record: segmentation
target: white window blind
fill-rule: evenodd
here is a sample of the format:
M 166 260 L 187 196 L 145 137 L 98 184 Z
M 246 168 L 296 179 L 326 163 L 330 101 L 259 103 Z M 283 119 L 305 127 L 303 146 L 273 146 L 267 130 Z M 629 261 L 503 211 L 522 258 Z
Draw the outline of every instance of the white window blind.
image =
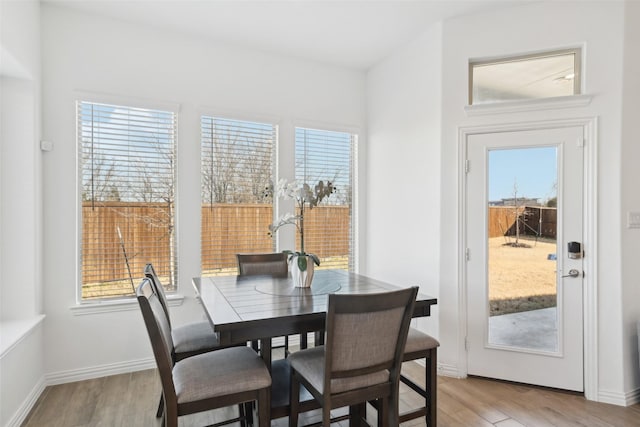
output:
M 178 267 L 176 247 L 175 212 L 177 118 L 175 112 L 80 101 L 77 105 L 77 129 L 79 152 L 79 170 L 81 185 L 81 240 L 80 244 L 82 300 L 133 295 L 146 263 L 152 263 L 166 288 L 173 291 L 176 287 Z
M 348 133 L 304 128 L 295 128 L 295 178 L 298 182 L 312 185 L 320 181 L 332 181 L 335 186 L 335 193 L 323 201 L 320 205 L 305 213 L 305 251 L 318 255 L 321 261 L 321 268 L 338 268 L 352 271 L 354 267 L 354 241 L 353 212 L 355 164 L 355 157 L 357 142 L 357 135 Z M 296 245 L 299 245 L 299 238 L 296 238 Z
M 275 250 L 275 239 L 268 234 L 273 218 L 272 198 L 267 195 L 267 190 L 273 181 L 275 147 L 277 139 L 277 126 L 272 124 L 235 120 L 217 117 L 201 116 L 201 174 L 202 180 L 201 253 L 202 275 L 233 274 L 237 272 L 236 253 L 271 252 Z

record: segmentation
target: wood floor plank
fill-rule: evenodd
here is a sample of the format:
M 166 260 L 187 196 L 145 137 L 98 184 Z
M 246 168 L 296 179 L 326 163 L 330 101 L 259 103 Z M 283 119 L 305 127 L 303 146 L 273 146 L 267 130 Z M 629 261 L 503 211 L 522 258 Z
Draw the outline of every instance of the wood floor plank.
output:
M 623 407 L 588 401 L 578 394 L 479 378 L 456 379 L 438 376 L 438 427 L 640 427 L 640 405 Z M 161 421 L 155 417 L 161 386 L 156 370 L 143 371 L 78 382 L 47 387 L 22 427 L 161 427 Z M 236 415 L 237 407 L 230 407 L 204 413 L 181 417 L 179 425 L 183 427 L 198 427 L 228 419 Z M 424 368 L 415 362 L 403 368 L 403 372 L 419 383 L 424 384 Z M 412 392 L 403 389 L 401 393 L 402 405 L 416 407 L 422 404 L 422 398 Z M 321 420 L 319 410 L 312 413 L 301 414 L 301 423 Z M 424 418 L 403 423 L 401 427 L 424 427 Z M 272 426 L 287 427 L 287 418 L 272 421 Z M 368 407 L 368 419 L 375 421 L 375 411 Z M 332 427 L 347 427 L 347 422 L 332 424 Z M 230 427 L 239 427 L 239 423 L 233 423 Z
M 466 383 L 449 383 L 450 386 L 455 389 L 455 399 L 466 402 L 468 408 L 490 423 L 494 424 L 510 418 L 508 415 L 496 408 L 488 394 L 477 390 Z M 447 383 L 440 386 L 444 390 L 448 389 Z
M 449 415 L 453 421 L 457 423 L 456 425 L 474 427 L 491 427 L 494 425 L 468 407 L 468 402 L 462 401 L 457 399 L 455 394 L 451 394 L 449 391 L 438 389 L 438 415 L 443 412 Z

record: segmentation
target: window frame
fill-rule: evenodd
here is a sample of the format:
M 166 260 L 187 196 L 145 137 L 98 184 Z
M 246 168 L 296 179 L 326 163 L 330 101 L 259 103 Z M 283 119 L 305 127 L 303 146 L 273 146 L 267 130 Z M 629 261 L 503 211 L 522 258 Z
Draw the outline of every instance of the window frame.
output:
M 344 133 L 350 135 L 350 152 L 351 158 L 350 162 L 351 192 L 351 212 L 349 237 L 351 246 L 349 252 L 348 271 L 359 272 L 359 180 L 359 143 L 360 133 L 358 128 L 306 121 L 294 121 L 291 131 L 291 153 L 290 153 L 292 160 L 291 175 L 296 177 L 296 134 L 298 129 L 304 129 L 323 132 L 338 133 Z M 290 247 L 296 247 L 298 241 L 295 237 L 295 233 L 291 233 L 292 239 Z M 278 200 L 278 205 L 282 202 Z M 324 177 L 325 180 L 330 177 Z M 282 209 L 278 206 L 278 210 Z
M 177 103 L 134 98 L 124 96 L 97 94 L 89 92 L 75 91 L 74 96 L 74 109 L 75 151 L 76 158 L 75 167 L 76 188 L 75 197 L 76 208 L 75 213 L 76 233 L 75 240 L 76 262 L 76 306 L 72 307 L 73 315 L 80 315 L 119 311 L 127 311 L 136 308 L 135 295 L 120 295 L 107 297 L 84 299 L 82 293 L 83 270 L 82 251 L 83 228 L 82 226 L 83 216 L 82 212 L 83 204 L 82 154 L 79 111 L 81 103 L 101 104 L 124 108 L 152 110 L 170 113 L 173 115 L 173 154 L 174 158 L 173 191 L 173 215 L 175 247 L 175 258 L 176 278 L 175 289 L 166 290 L 171 305 L 181 305 L 184 297 L 178 293 L 180 288 L 179 277 L 179 211 L 178 207 L 179 193 L 179 126 L 181 105 Z M 137 274 L 132 269 L 132 276 L 134 280 L 134 286 L 137 286 L 136 278 L 141 277 L 141 273 Z
M 583 64 L 583 47 L 579 46 L 573 47 L 540 51 L 530 53 L 500 56 L 478 59 L 469 58 L 468 63 L 468 105 L 474 107 L 484 105 L 494 105 L 503 103 L 518 102 L 526 102 L 546 100 L 561 97 L 550 97 L 528 98 L 513 100 L 494 101 L 474 104 L 473 98 L 474 80 L 474 67 L 478 66 L 495 65 L 512 62 L 538 59 L 556 56 L 560 56 L 574 54 L 574 65 L 573 94 L 568 96 L 578 96 L 582 94 L 583 90 L 583 74 L 582 70 Z

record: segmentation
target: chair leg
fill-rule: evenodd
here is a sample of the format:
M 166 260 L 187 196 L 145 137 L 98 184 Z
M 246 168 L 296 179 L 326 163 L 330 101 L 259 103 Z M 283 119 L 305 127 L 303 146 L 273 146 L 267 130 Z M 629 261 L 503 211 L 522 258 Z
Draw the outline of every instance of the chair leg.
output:
M 160 418 L 163 414 L 164 410 L 164 397 L 162 392 L 161 391 L 160 398 L 156 414 L 156 418 Z
M 430 354 L 426 361 L 426 375 L 425 384 L 427 389 L 426 406 L 427 406 L 426 423 L 427 427 L 437 427 L 437 349 L 430 350 Z
M 357 404 L 349 406 L 349 425 L 353 425 L 358 426 L 368 425 L 366 422 L 366 403 Z
M 380 403 L 380 408 L 378 412 L 378 417 L 379 421 L 378 425 L 382 427 L 389 427 L 390 425 L 389 421 L 390 411 L 390 397 L 384 397 L 379 399 Z
M 258 392 L 258 427 L 265 427 L 270 425 L 270 411 L 271 407 L 270 398 L 270 388 L 266 388 Z
M 178 417 L 177 410 L 175 407 L 174 409 L 167 407 L 164 413 L 163 418 L 164 423 L 160 424 L 166 427 L 178 427 Z
M 330 427 L 331 421 L 331 416 L 330 412 L 331 408 L 329 402 L 325 401 L 322 408 L 322 426 L 325 427 Z M 354 424 L 349 424 L 352 425 Z
M 298 423 L 299 401 L 300 385 L 293 371 L 292 371 L 290 375 L 291 376 L 290 389 L 290 406 L 289 423 L 289 427 L 297 427 Z

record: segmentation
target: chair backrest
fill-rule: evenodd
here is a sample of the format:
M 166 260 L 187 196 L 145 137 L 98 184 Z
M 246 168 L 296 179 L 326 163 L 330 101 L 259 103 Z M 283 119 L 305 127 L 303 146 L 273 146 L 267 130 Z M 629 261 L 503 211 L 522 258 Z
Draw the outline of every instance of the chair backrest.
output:
M 325 393 L 332 390 L 337 391 L 354 383 L 350 378 L 359 377 L 365 378 L 368 374 L 370 380 L 377 381 L 382 377 L 394 384 L 399 380 L 402 358 L 415 303 L 418 287 L 412 287 L 401 290 L 365 295 L 329 294 L 326 327 L 324 386 Z
M 274 253 L 263 253 L 241 254 L 236 254 L 238 266 L 239 275 L 271 275 L 277 277 L 286 277 L 288 274 L 287 254 L 283 252 L 278 252 Z
M 173 343 L 171 333 L 171 328 L 157 293 L 151 279 L 144 278 L 138 287 L 136 292 L 137 298 L 152 347 L 164 391 L 165 399 L 175 399 L 175 391 L 172 374 L 173 364 Z
M 148 263 L 144 268 L 144 272 L 145 276 L 151 280 L 155 292 L 161 304 L 167 318 L 169 325 L 171 325 L 171 321 L 169 313 L 168 306 L 167 298 L 162 285 L 158 277 L 152 264 Z

